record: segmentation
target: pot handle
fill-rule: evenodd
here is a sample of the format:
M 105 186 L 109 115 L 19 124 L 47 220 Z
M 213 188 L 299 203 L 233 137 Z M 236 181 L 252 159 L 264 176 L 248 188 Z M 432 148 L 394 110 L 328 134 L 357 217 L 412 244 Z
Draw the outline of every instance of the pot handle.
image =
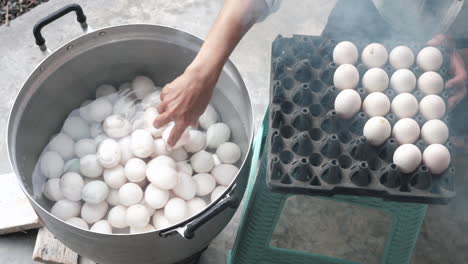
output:
M 35 24 L 33 29 L 33 33 L 35 40 L 36 45 L 38 45 L 42 51 L 45 51 L 47 48 L 45 44 L 45 40 L 43 37 L 41 32 L 42 28 L 54 21 L 73 11 L 77 14 L 77 20 L 85 32 L 88 27 L 86 21 L 86 17 L 80 5 L 76 4 L 70 4 L 50 14 L 39 21 Z
M 215 216 L 226 209 L 230 207 L 232 208 L 236 208 L 240 202 L 240 200 L 234 192 L 236 188 L 235 183 L 225 198 L 221 200 L 216 204 L 197 218 L 185 226 L 170 230 L 166 231 L 163 231 L 159 234 L 163 237 L 167 237 L 178 233 L 186 239 L 193 239 L 195 231 Z
M 192 239 L 196 230 L 207 222 L 215 216 L 226 209 L 230 207 L 235 208 L 239 205 L 240 199 L 233 193 L 237 185 L 233 185 L 232 189 L 230 191 L 227 196 L 200 216 L 188 224 L 185 228 L 183 235 L 186 239 Z

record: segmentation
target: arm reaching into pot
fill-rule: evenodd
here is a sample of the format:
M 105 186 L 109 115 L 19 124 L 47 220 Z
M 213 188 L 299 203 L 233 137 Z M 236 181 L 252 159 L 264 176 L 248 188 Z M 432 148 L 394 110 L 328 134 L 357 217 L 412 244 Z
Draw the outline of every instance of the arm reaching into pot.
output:
M 202 115 L 210 100 L 213 92 L 214 87 L 225 63 L 232 52 L 242 38 L 254 24 L 267 14 L 268 10 L 268 6 L 264 0 L 226 0 L 224 5 L 210 31 L 206 40 L 195 58 L 190 65 L 186 68 L 185 72 L 163 88 L 161 94 L 161 101 L 157 109 L 160 114 L 153 123 L 156 128 L 161 127 L 172 121 L 175 121 L 175 126 L 171 133 L 168 142 L 172 147 L 178 140 L 189 125 L 196 125 L 198 118 Z

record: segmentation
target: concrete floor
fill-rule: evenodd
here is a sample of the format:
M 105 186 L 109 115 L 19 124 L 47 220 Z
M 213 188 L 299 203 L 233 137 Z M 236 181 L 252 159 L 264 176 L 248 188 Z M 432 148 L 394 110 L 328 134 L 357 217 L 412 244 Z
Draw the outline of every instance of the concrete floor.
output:
M 94 0 L 71 1 L 67 0 L 52 0 L 12 21 L 10 27 L 0 26 L 0 79 L 2 84 L 0 88 L 0 166 L 0 174 L 11 170 L 8 164 L 5 149 L 5 133 L 8 114 L 16 93 L 34 67 L 43 59 L 43 55 L 34 44 L 32 30 L 34 23 L 52 11 L 68 3 L 79 2 L 87 15 L 89 24 L 93 29 L 122 24 L 138 23 L 162 24 L 178 28 L 202 37 L 206 35 L 222 4 L 221 0 L 148 0 L 140 1 L 118 0 L 110 1 Z M 276 246 L 299 249 L 327 255 L 347 258 L 365 263 L 377 263 L 382 253 L 385 238 L 391 218 L 381 212 L 330 202 L 314 198 L 298 196 L 290 200 L 271 243 Z M 270 50 L 271 42 L 279 33 L 284 35 L 299 34 L 319 35 L 326 22 L 328 14 L 336 2 L 327 0 L 304 1 L 300 0 L 288 0 L 279 11 L 264 22 L 255 26 L 236 49 L 231 58 L 239 69 L 250 92 L 254 103 L 257 125 L 265 109 L 268 100 L 270 64 Z M 414 263 L 468 263 L 468 206 L 465 202 L 468 198 L 467 182 L 462 172 L 457 177 L 457 199 L 447 206 L 431 206 L 420 236 L 414 256 Z M 35 231 L 15 234 L 0 237 L 0 263 L 18 264 L 32 262 L 30 258 L 34 242 Z M 224 263 L 227 250 L 232 247 L 239 221 L 239 211 L 229 225 L 208 249 L 202 258 L 201 263 Z M 53 50 L 82 33 L 74 18 L 70 15 L 46 28 L 44 34 L 49 48 Z M 459 172 L 467 171 L 458 167 Z M 5 217 L 0 211 L 0 217 Z M 465 166 L 460 162 L 460 167 Z

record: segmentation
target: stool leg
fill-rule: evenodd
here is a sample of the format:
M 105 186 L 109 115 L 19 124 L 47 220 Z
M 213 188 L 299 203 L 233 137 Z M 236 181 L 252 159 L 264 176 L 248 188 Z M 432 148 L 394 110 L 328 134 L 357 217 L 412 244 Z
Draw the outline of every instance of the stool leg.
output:
M 245 214 L 242 219 L 233 250 L 230 259 L 229 263 L 234 264 L 240 264 L 259 263 L 269 251 L 269 244 L 277 222 L 281 214 L 283 207 L 288 195 L 276 193 L 269 191 L 266 184 L 267 162 L 267 155 L 264 153 L 252 193 L 246 207 Z
M 422 224 L 426 215 L 427 205 L 421 204 L 414 204 L 392 203 L 396 205 L 390 210 L 393 215 L 393 220 L 390 231 L 388 236 L 384 254 L 382 261 L 383 264 L 410 264 L 412 253 L 416 243 L 420 230 Z

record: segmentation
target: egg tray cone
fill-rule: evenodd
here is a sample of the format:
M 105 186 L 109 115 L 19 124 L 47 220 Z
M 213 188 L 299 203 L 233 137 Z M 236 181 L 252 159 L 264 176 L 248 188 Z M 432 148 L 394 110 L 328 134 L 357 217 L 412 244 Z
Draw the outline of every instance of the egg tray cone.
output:
M 332 60 L 332 52 L 338 41 L 315 36 L 294 35 L 291 39 L 278 36 L 272 46 L 270 106 L 270 128 L 268 138 L 269 160 L 267 184 L 271 190 L 287 193 L 331 196 L 337 194 L 373 196 L 395 201 L 446 204 L 455 196 L 453 183 L 455 171 L 452 165 L 441 175 L 431 174 L 426 166 L 422 165 L 412 174 L 404 174 L 392 163 L 393 153 L 399 145 L 394 138 L 389 138 L 383 145 L 376 147 L 369 145 L 362 133 L 364 124 L 370 118 L 363 112 L 359 112 L 350 120 L 339 119 L 334 109 L 334 100 L 339 91 L 333 85 L 333 76 L 337 66 Z M 405 45 L 411 48 L 416 55 L 426 44 L 393 41 L 381 43 L 389 50 L 399 45 Z M 447 52 L 441 48 L 444 58 L 444 63 L 439 72 L 445 81 L 450 80 L 449 63 Z M 359 55 L 369 42 L 351 40 L 358 47 Z M 361 79 L 367 69 L 359 60 L 357 64 Z M 390 76 L 396 70 L 388 63 L 383 68 Z M 418 79 L 422 72 L 415 64 L 411 69 Z M 392 125 L 398 120 L 393 114 L 389 113 L 386 117 Z M 389 88 L 384 91 L 391 100 L 397 93 Z M 414 144 L 423 151 L 427 144 L 420 140 Z M 426 120 L 419 114 L 414 119 L 422 126 Z M 416 88 L 413 94 L 419 101 L 424 95 Z M 357 88 L 362 100 L 368 93 L 362 88 Z M 444 91 L 440 96 L 446 101 L 449 95 Z M 451 150 L 451 142 L 445 144 Z M 449 118 L 445 117 L 443 121 L 447 123 Z

